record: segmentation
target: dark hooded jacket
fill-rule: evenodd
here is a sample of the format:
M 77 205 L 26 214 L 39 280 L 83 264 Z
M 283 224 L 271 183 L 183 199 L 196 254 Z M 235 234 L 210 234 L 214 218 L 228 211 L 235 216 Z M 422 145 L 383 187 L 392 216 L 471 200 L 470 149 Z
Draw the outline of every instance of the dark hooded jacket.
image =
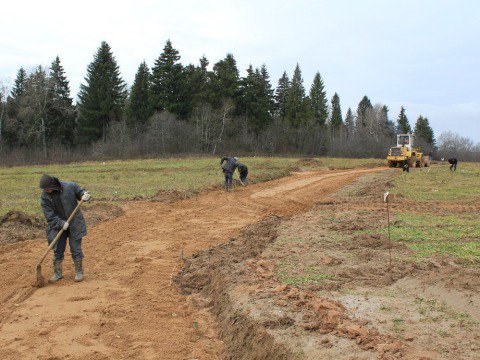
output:
M 238 163 L 238 171 L 240 175 L 240 176 L 244 177 L 248 175 L 248 167 L 242 163 Z
M 60 181 L 57 178 L 44 174 L 40 181 L 40 188 L 45 189 L 52 189 L 55 191 L 49 194 L 43 190 L 41 197 L 41 206 L 47 222 L 46 233 L 49 241 L 53 240 L 60 230 L 77 205 L 84 193 L 84 189 L 74 182 Z M 80 209 L 69 224 L 69 234 L 72 240 L 76 240 L 84 237 L 87 233 L 86 224 Z
M 237 161 L 232 157 L 225 157 L 225 156 L 221 158 L 221 160 L 220 164 L 221 164 L 224 171 L 228 172 L 233 174 L 237 166 Z M 226 162 L 225 163 L 225 164 L 222 163 Z

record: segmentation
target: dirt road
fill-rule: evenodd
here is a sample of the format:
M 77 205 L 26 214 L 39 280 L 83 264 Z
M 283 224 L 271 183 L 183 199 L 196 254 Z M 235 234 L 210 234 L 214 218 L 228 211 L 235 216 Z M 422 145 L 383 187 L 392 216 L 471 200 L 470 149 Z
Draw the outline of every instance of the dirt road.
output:
M 303 212 L 364 173 L 382 170 L 377 168 L 346 171 L 314 172 L 297 173 L 289 177 L 244 188 L 238 188 L 232 193 L 217 191 L 171 204 L 143 201 L 126 203 L 124 216 L 93 226 L 84 242 L 86 280 L 80 284 L 73 283 L 73 273 L 70 259 L 64 262 L 64 279 L 57 284 L 40 289 L 33 288 L 35 264 L 46 244 L 39 241 L 28 241 L 0 247 L 0 330 L 0 359 L 55 359 L 59 358 L 82 359 L 126 358 L 153 359 L 221 359 L 223 347 L 215 332 L 215 324 L 208 313 L 195 311 L 186 297 L 181 295 L 174 286 L 170 286 L 171 276 L 180 268 L 179 254 L 182 250 L 186 258 L 196 252 L 218 244 L 239 233 L 244 227 L 272 214 L 285 215 Z M 50 276 L 49 262 L 45 262 L 44 274 Z

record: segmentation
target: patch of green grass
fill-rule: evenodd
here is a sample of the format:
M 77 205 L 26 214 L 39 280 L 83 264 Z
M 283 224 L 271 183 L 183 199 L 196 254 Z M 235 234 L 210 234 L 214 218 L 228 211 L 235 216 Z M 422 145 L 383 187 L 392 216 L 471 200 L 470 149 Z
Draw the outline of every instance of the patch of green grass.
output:
M 441 337 L 448 337 L 449 335 L 448 331 L 444 329 L 438 329 L 437 332 Z
M 293 276 L 289 277 L 284 274 L 280 273 L 279 276 L 281 280 L 284 284 L 296 286 L 303 284 L 317 283 L 318 282 L 323 279 L 329 279 L 334 277 L 334 275 L 332 274 L 309 274 L 302 276 Z
M 434 166 L 430 168 L 414 169 L 409 173 L 403 173 L 394 180 L 394 188 L 391 189 L 391 193 L 401 194 L 406 197 L 421 201 L 436 200 L 443 201 L 474 198 L 480 198 L 480 164 L 474 163 L 460 163 L 456 172 L 451 172 L 447 164 L 439 166 Z
M 187 190 L 198 191 L 214 185 L 220 185 L 223 180 L 223 175 L 220 169 L 219 157 L 204 158 L 160 159 L 76 163 L 62 165 L 28 166 L 5 168 L 0 168 L 0 216 L 12 210 L 18 210 L 30 214 L 41 214 L 39 203 L 40 191 L 38 187 L 39 179 L 44 172 L 64 180 L 75 181 L 90 191 L 95 198 L 111 198 L 128 199 L 138 196 L 152 196 L 160 190 Z M 346 168 L 362 166 L 382 165 L 381 160 L 365 159 L 318 158 L 317 161 L 303 162 L 296 158 L 287 158 L 248 157 L 239 159 L 249 167 L 251 177 L 258 181 L 265 181 L 287 175 L 292 171 L 301 169 L 306 170 L 314 170 L 332 167 L 337 168 Z
M 401 332 L 405 331 L 405 320 L 400 318 L 397 318 L 392 320 L 393 323 L 392 328 L 393 331 L 398 333 Z
M 465 312 L 452 312 L 448 317 L 448 319 L 454 321 L 451 325 L 453 327 L 457 325 L 461 327 L 468 327 L 476 325 L 480 324 L 479 323 L 479 321 L 478 321 L 469 314 Z
M 390 290 L 386 290 L 383 295 L 386 297 L 389 297 L 394 298 L 400 296 L 402 294 L 399 290 L 393 289 L 388 289 Z
M 393 309 L 389 306 L 387 305 L 383 305 L 378 308 L 382 311 L 386 311 L 387 312 L 392 310 Z
M 480 226 L 478 226 L 478 216 L 474 214 L 450 215 L 435 215 L 427 213 L 399 213 L 394 216 L 397 221 L 391 228 L 391 240 L 406 242 L 410 248 L 415 251 L 415 257 L 420 258 L 424 258 L 436 254 L 447 254 L 472 263 L 480 263 L 480 244 L 477 240 L 480 236 Z M 389 235 L 386 228 L 376 229 L 361 230 L 357 233 L 379 233 L 385 236 Z

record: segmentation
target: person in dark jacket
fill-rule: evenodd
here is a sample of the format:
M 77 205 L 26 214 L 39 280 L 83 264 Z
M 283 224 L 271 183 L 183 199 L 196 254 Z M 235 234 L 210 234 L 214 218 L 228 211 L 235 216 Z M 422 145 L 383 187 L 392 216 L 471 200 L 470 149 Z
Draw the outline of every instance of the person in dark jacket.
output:
M 403 164 L 402 165 L 403 171 L 409 172 L 410 166 L 410 164 L 408 160 L 404 160 Z
M 233 190 L 233 174 L 238 165 L 236 157 L 229 157 L 223 156 L 221 159 L 220 163 L 225 176 L 225 191 L 229 191 Z
M 87 232 L 86 224 L 82 212 L 79 210 L 70 223 L 66 221 L 76 207 L 79 200 L 90 201 L 91 197 L 89 193 L 73 182 L 61 181 L 58 178 L 45 174 L 41 177 L 39 185 L 42 190 L 41 201 L 41 206 L 47 222 L 46 232 L 48 244 L 51 243 L 62 228 L 64 231 L 54 247 L 53 266 L 54 274 L 50 281 L 52 283 L 56 282 L 62 278 L 62 260 L 63 262 L 67 238 L 69 239 L 69 245 L 75 268 L 75 281 L 82 281 L 84 277 L 82 263 L 83 259 L 82 242 L 82 238 L 86 236 Z
M 450 171 L 456 171 L 458 161 L 457 159 L 453 157 L 453 158 L 448 159 L 448 161 L 450 164 Z
M 240 182 L 245 186 L 247 184 L 248 168 L 245 164 L 239 162 L 237 166 L 240 178 Z

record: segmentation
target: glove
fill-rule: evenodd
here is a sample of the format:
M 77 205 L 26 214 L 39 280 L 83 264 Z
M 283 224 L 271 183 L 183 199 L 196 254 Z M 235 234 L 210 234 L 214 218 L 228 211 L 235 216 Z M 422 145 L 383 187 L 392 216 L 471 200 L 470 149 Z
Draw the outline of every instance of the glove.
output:
M 68 222 L 64 222 L 63 227 L 62 225 L 63 230 L 65 230 L 66 231 L 69 227 L 69 223 Z
M 91 196 L 88 192 L 84 192 L 84 194 L 82 196 L 81 200 L 85 202 L 89 202 L 91 200 Z

